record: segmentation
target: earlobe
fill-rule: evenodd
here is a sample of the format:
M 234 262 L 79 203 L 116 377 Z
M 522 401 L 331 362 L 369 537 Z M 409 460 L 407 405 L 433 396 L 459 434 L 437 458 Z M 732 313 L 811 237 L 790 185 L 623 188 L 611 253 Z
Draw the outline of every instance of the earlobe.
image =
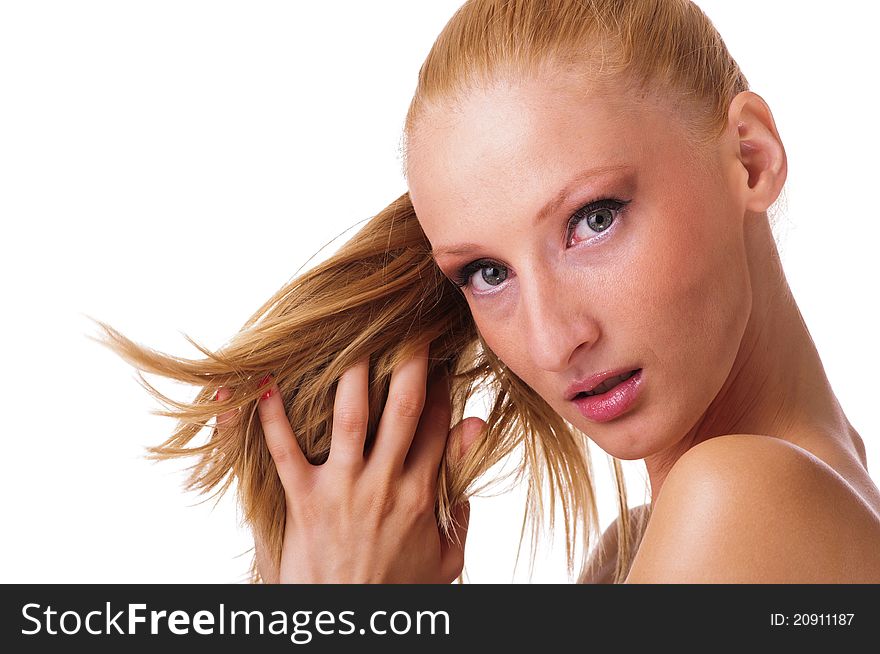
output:
M 787 162 L 785 150 L 775 124 L 770 108 L 760 96 L 750 91 L 743 91 L 737 95 L 731 103 L 728 115 L 729 125 L 734 126 L 738 158 L 741 166 L 748 172 L 748 185 L 740 190 L 745 194 L 745 209 L 757 213 L 764 212 L 776 201 L 784 185 L 787 175 Z

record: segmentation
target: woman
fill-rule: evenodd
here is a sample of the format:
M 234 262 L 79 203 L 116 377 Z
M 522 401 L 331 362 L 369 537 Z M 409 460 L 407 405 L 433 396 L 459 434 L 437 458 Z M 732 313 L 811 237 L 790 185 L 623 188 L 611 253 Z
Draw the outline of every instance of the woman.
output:
M 529 475 L 531 517 L 541 515 L 544 482 L 563 503 L 569 561 L 579 540 L 592 545 L 597 519 L 585 439 L 617 459 L 644 459 L 653 499 L 631 517 L 618 466 L 620 519 L 579 567 L 581 582 L 880 582 L 880 493 L 868 473 L 864 445 L 839 406 L 782 272 L 767 213 L 786 183 L 786 155 L 769 108 L 749 85 L 709 20 L 688 0 L 503 1 L 470 0 L 447 23 L 422 68 L 405 127 L 407 192 L 381 212 L 331 259 L 279 290 L 223 349 L 195 362 L 145 350 L 105 325 L 108 343 L 142 370 L 202 386 L 192 403 L 170 403 L 180 427 L 155 453 L 159 457 L 199 455 L 192 482 L 197 488 L 225 490 L 233 479 L 256 539 L 258 577 L 267 581 L 450 582 L 461 573 L 472 484 L 484 471 L 522 446 L 522 472 Z M 487 388 L 493 403 L 486 421 L 462 418 L 467 397 Z M 215 416 L 217 421 L 209 443 L 186 447 Z

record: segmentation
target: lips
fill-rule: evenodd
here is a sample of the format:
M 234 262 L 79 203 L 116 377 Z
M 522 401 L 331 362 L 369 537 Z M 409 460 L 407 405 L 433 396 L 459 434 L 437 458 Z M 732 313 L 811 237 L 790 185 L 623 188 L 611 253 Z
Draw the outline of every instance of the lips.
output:
M 604 375 L 604 379 L 590 388 L 588 387 L 578 392 L 572 399 L 572 405 L 588 420 L 595 423 L 607 423 L 622 417 L 636 406 L 644 386 L 643 370 L 639 369 L 628 373 Z M 603 383 L 615 384 L 603 392 L 599 392 Z M 626 377 L 625 381 L 616 381 L 622 377 Z M 594 393 L 588 396 L 588 392 Z
M 639 367 L 635 369 L 620 369 L 598 373 L 573 384 L 567 389 L 566 398 L 572 400 L 584 397 L 589 397 L 606 393 L 618 385 L 631 378 L 641 370 Z
M 575 397 L 590 396 L 601 394 L 607 392 L 612 388 L 635 375 L 639 370 L 633 370 L 626 373 L 607 379 L 599 384 L 592 390 L 579 392 Z

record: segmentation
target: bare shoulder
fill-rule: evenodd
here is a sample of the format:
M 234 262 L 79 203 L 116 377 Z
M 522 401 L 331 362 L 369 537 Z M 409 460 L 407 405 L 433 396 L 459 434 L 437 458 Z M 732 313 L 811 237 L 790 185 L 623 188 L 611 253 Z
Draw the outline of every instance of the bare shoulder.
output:
M 812 454 L 786 441 L 762 435 L 736 434 L 713 438 L 692 448 L 678 460 L 666 478 L 627 579 L 629 583 L 880 583 L 880 521 L 873 510 L 836 471 Z

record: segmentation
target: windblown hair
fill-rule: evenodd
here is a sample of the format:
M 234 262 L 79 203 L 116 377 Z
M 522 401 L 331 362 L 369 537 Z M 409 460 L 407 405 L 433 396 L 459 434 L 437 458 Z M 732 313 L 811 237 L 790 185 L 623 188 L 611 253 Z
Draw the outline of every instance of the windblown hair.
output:
M 368 448 L 375 435 L 393 369 L 430 340 L 429 373 L 442 369 L 451 374 L 452 426 L 463 418 L 466 401 L 476 393 L 488 393 L 490 407 L 483 435 L 459 462 L 445 456 L 439 471 L 436 511 L 439 526 L 449 534 L 452 507 L 476 491 L 475 482 L 510 454 L 520 456 L 517 477 L 528 482 L 521 539 L 531 518 L 533 557 L 544 515 L 545 493 L 549 493 L 551 533 L 557 499 L 562 507 L 569 574 L 573 571 L 575 549 L 582 544 L 579 579 L 585 579 L 592 564 L 587 558 L 599 524 L 587 436 L 562 418 L 487 347 L 475 325 L 463 294 L 440 273 L 406 192 L 375 216 L 328 260 L 288 282 L 266 302 L 222 348 L 212 351 L 189 339 L 204 355 L 204 359 L 188 360 L 141 347 L 101 321 L 101 340 L 138 369 L 200 387 L 193 401 L 181 402 L 165 396 L 139 375 L 141 382 L 168 410 L 155 412 L 179 420 L 171 437 L 149 451 L 156 458 L 196 456 L 188 488 L 223 494 L 235 480 L 244 518 L 277 567 L 280 561 L 285 519 L 285 496 L 256 416 L 258 381 L 270 372 L 275 378 L 300 447 L 311 462 L 320 465 L 329 455 L 335 385 L 344 371 L 366 356 L 370 361 Z M 427 111 L 443 111 L 471 89 L 503 79 L 521 79 L 559 66 L 578 75 L 593 88 L 613 88 L 639 102 L 654 102 L 687 128 L 696 145 L 710 145 L 724 129 L 731 100 L 749 85 L 710 20 L 690 0 L 469 0 L 449 19 L 422 66 L 404 129 L 405 149 L 418 146 L 413 135 Z M 615 584 L 626 578 L 645 523 L 631 520 L 621 462 L 612 456 L 619 514 Z M 238 421 L 221 431 L 211 429 L 215 415 L 239 407 Z M 219 403 L 212 399 L 220 386 L 234 389 L 230 398 Z M 204 444 L 192 444 L 203 428 L 211 431 Z M 253 581 L 260 578 L 253 564 Z

